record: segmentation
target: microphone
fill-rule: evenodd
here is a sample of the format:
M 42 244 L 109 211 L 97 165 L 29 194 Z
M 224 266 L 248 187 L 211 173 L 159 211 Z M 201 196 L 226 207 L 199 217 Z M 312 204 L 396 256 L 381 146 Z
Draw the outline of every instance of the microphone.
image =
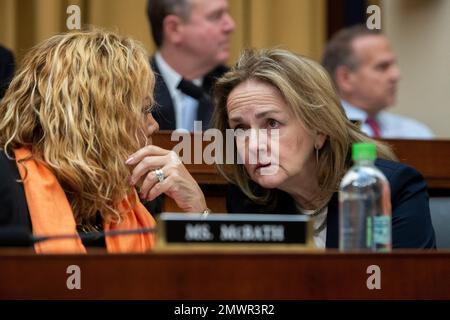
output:
M 0 247 L 28 247 L 33 245 L 38 242 L 65 239 L 73 239 L 80 238 L 81 240 L 90 241 L 99 239 L 107 236 L 109 237 L 138 234 L 152 233 L 156 233 L 157 229 L 156 227 L 148 228 L 128 229 L 122 230 L 98 231 L 88 232 L 80 234 L 66 234 L 44 235 L 32 235 L 26 227 L 22 226 L 11 226 L 0 228 Z

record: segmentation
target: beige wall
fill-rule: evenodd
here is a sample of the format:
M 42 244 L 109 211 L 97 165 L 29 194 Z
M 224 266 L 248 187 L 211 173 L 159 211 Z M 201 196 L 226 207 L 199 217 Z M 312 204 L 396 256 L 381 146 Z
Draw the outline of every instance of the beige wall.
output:
M 382 21 L 384 30 L 391 41 L 397 56 L 402 73 L 397 104 L 391 111 L 413 117 L 429 125 L 439 137 L 450 137 L 450 0 L 383 0 L 382 5 Z
M 15 51 L 19 61 L 25 52 L 36 43 L 57 33 L 65 31 L 66 9 L 69 4 L 77 4 L 81 7 L 82 24 L 90 24 L 118 31 L 123 34 L 131 36 L 141 41 L 151 53 L 154 49 L 145 13 L 145 6 L 146 0 L 0 0 L 0 42 Z M 233 63 L 244 47 L 253 47 L 280 46 L 319 59 L 325 39 L 325 17 L 326 11 L 325 0 L 229 0 L 231 14 L 236 21 L 237 28 L 232 40 L 232 55 L 229 63 Z
M 249 41 L 248 45 L 260 48 L 276 46 L 292 50 L 316 59 L 320 59 L 325 39 L 326 26 L 325 13 L 326 15 L 325 1 L 307 0 L 250 0 L 246 11 L 248 20 L 246 27 L 249 37 Z

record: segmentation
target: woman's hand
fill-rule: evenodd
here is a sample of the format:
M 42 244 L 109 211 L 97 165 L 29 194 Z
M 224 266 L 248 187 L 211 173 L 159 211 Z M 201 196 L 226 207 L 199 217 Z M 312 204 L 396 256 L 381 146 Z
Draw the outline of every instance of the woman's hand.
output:
M 130 156 L 126 162 L 129 166 L 134 166 L 130 180 L 131 185 L 140 185 L 140 198 L 150 201 L 163 193 L 172 198 L 181 209 L 186 212 L 202 212 L 207 208 L 205 198 L 202 191 L 197 183 L 189 173 L 176 153 L 173 151 L 166 150 L 153 145 L 149 145 L 142 148 Z M 160 182 L 155 172 L 156 168 L 162 170 L 165 178 Z

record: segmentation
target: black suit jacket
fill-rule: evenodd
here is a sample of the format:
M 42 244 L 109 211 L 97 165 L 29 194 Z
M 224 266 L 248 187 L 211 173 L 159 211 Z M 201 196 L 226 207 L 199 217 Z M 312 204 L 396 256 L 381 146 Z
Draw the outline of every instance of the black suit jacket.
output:
M 15 65 L 14 60 L 13 54 L 7 49 L 1 46 L 0 47 L 0 99 L 4 96 L 5 92 L 8 87 L 11 80 L 14 74 Z
M 9 235 L 13 234 L 18 237 L 17 230 L 26 230 L 32 232 L 32 225 L 30 216 L 23 184 L 19 182 L 21 178 L 15 161 L 14 159 L 8 159 L 4 151 L 0 150 L 0 233 L 5 230 Z M 106 247 L 105 238 L 101 237 L 97 239 L 82 238 L 83 244 L 87 247 Z M 99 215 L 97 215 L 97 223 L 101 224 L 101 219 Z M 0 241 L 0 246 L 4 245 Z
M 24 226 L 31 231 L 31 222 L 23 186 L 23 184 L 16 181 L 20 180 L 20 176 L 16 165 L 15 160 L 8 159 L 3 151 L 0 151 L 0 227 L 5 226 L 22 227 Z
M 431 221 L 426 183 L 420 173 L 413 168 L 396 162 L 378 159 L 375 164 L 384 174 L 390 182 L 392 210 L 392 236 L 393 248 L 436 248 L 434 230 Z M 243 194 L 237 186 L 230 185 L 227 196 L 227 208 L 229 213 L 260 213 L 283 214 L 298 214 L 293 198 L 281 191 L 277 191 L 276 203 L 266 206 L 256 204 Z M 334 193 L 328 205 L 326 248 L 338 248 L 338 193 Z
M 158 123 L 161 130 L 176 130 L 175 110 L 171 96 L 166 84 L 159 70 L 154 58 L 151 58 L 151 66 L 155 74 L 156 79 L 155 88 L 155 97 L 156 105 L 152 112 L 153 116 Z M 204 77 L 202 87 L 206 94 L 205 94 L 204 98 L 200 99 L 196 118 L 197 121 L 202 121 L 203 130 L 210 128 L 210 124 L 213 111 L 213 105 L 211 97 L 211 90 L 216 80 L 226 72 L 228 68 L 224 66 L 218 66 Z

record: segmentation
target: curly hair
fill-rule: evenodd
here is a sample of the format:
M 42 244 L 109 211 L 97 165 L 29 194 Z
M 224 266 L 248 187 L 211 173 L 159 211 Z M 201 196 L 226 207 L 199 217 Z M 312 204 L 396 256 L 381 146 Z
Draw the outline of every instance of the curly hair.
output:
M 144 119 L 153 101 L 152 95 L 155 79 L 148 62 L 148 56 L 143 46 L 133 40 L 110 32 L 94 29 L 56 35 L 32 48 L 27 55 L 0 104 L 0 146 L 10 158 L 12 149 L 23 147 L 31 149 L 33 159 L 42 162 L 53 172 L 65 191 L 72 208 L 76 222 L 89 228 L 94 224 L 98 211 L 104 221 L 119 221 L 121 217 L 115 206 L 132 190 L 128 182 L 130 170 L 124 162 L 128 156 L 146 143 Z M 27 159 L 16 159 L 21 163 Z

